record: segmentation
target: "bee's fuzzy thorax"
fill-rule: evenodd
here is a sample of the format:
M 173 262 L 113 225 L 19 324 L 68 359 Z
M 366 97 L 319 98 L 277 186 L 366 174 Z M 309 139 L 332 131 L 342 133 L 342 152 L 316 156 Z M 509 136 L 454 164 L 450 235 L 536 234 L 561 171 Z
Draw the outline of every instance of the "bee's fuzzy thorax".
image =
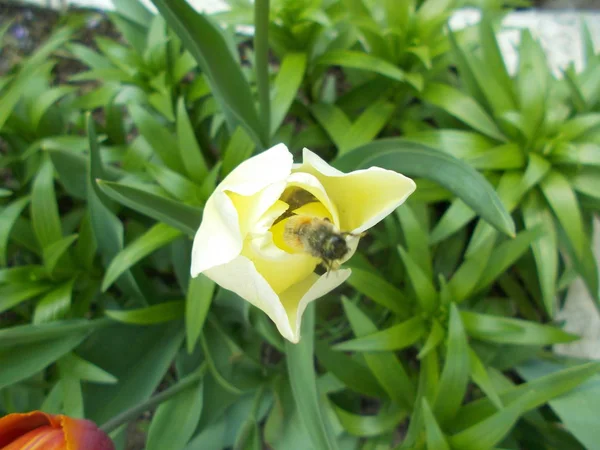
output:
M 335 266 L 336 261 L 343 259 L 347 254 L 349 249 L 346 239 L 347 233 L 342 233 L 329 220 L 298 215 L 289 218 L 285 228 L 284 238 L 287 244 L 291 247 L 304 251 L 322 260 L 323 264 L 329 269 Z

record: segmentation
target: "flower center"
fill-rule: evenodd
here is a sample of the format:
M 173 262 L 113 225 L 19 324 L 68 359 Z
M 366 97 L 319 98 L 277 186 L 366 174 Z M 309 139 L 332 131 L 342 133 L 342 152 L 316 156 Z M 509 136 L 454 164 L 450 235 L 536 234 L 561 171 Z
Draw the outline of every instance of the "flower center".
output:
M 288 205 L 288 209 L 275 220 L 269 231 L 272 233 L 274 244 L 281 249 L 288 253 L 298 253 L 308 251 L 303 246 L 301 242 L 295 243 L 289 239 L 290 225 L 296 222 L 300 216 L 308 220 L 315 218 L 324 219 L 328 221 L 332 221 L 332 215 L 324 205 L 310 192 L 300 187 L 292 186 L 285 189 L 279 200 Z

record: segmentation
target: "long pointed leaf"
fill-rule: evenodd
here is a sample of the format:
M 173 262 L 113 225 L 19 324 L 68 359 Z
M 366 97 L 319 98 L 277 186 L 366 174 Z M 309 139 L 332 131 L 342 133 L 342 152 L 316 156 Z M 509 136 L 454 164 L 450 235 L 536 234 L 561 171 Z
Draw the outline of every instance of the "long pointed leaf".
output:
M 249 85 L 242 72 L 240 65 L 235 61 L 227 44 L 222 31 L 208 18 L 197 12 L 184 0 L 151 0 L 170 26 L 177 34 L 186 48 L 196 60 L 201 68 L 208 76 L 215 97 L 226 114 L 230 129 L 234 130 L 238 124 L 242 125 L 257 144 L 267 146 L 268 142 L 261 142 L 260 137 L 261 125 Z

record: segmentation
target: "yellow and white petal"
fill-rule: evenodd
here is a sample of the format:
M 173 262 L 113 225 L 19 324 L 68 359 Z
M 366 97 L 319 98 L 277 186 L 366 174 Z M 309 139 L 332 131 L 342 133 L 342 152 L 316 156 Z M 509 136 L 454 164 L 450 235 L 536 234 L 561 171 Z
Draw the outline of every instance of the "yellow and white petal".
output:
M 281 302 L 286 312 L 289 322 L 289 327 L 292 333 L 291 338 L 283 335 L 293 343 L 298 343 L 300 339 L 301 322 L 303 313 L 309 303 L 319 298 L 341 285 L 351 274 L 351 269 L 340 269 L 320 276 L 314 273 L 301 282 L 292 286 L 280 294 Z
M 278 182 L 285 181 L 290 174 L 293 164 L 293 156 L 284 144 L 279 144 L 255 156 L 244 161 L 229 174 L 225 178 L 216 189 L 218 191 L 230 191 L 242 195 L 248 196 L 256 193 L 268 186 Z
M 313 273 L 320 260 L 305 252 L 289 253 L 283 250 L 274 243 L 273 236 L 270 232 L 262 236 L 251 240 L 247 240 L 241 254 L 253 262 L 257 270 L 265 279 L 275 293 L 279 294 L 295 284 L 299 283 Z
M 192 253 L 191 276 L 196 276 L 209 268 L 224 264 L 236 258 L 242 251 L 244 239 L 254 223 L 275 203 L 283 191 L 287 179 L 290 175 L 293 158 L 285 145 L 281 144 L 245 161 L 233 170 L 217 187 L 206 203 L 201 223 L 194 239 Z
M 276 325 L 282 336 L 289 340 L 293 340 L 295 336 L 290 325 L 286 311 L 277 295 L 265 279 L 257 270 L 254 264 L 246 256 L 239 256 L 228 263 L 220 266 L 213 267 L 205 271 L 204 274 L 222 287 L 232 291 L 241 297 L 266 313 Z
M 337 208 L 326 189 L 317 177 L 309 173 L 295 172 L 288 177 L 287 182 L 287 187 L 298 187 L 305 190 L 311 194 L 326 208 L 329 213 L 329 216 L 334 224 L 339 227 L 340 221 Z
M 375 225 L 402 204 L 415 189 L 416 185 L 413 180 L 394 171 L 375 167 L 356 171 L 346 174 L 334 168 L 314 153 L 305 148 L 303 152 L 303 164 L 294 167 L 294 176 L 298 172 L 309 173 L 318 178 L 331 200 L 335 204 L 339 217 L 341 230 L 359 234 Z

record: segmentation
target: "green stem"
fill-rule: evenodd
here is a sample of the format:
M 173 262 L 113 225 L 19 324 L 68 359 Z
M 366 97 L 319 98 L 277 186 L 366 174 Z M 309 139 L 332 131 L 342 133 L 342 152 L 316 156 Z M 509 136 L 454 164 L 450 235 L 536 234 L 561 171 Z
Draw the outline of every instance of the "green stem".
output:
M 168 400 L 175 395 L 188 388 L 202 379 L 206 371 L 206 364 L 203 364 L 199 369 L 185 377 L 164 391 L 133 407 L 119 414 L 111 419 L 99 428 L 108 434 L 121 426 L 135 419 L 146 411 L 155 407 Z
M 269 74 L 269 59 L 268 55 L 269 51 L 268 37 L 269 15 L 269 0 L 255 0 L 254 18 L 255 22 L 254 45 L 256 77 L 259 100 L 259 108 L 261 120 L 263 128 L 263 145 L 268 146 L 270 141 L 271 125 Z

